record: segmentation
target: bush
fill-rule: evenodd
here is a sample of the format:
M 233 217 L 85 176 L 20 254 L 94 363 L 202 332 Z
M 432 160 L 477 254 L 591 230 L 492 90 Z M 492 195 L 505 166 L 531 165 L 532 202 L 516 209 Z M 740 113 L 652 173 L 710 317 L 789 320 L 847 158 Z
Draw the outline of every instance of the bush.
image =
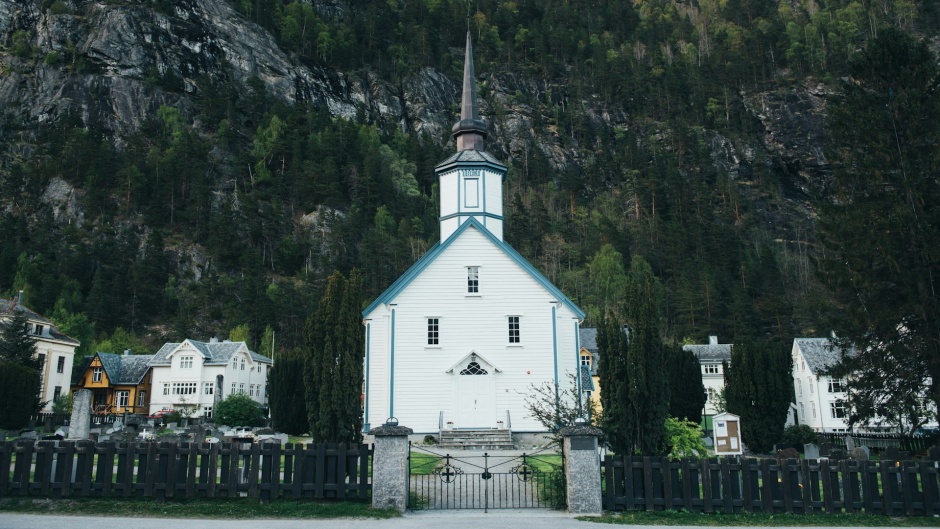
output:
M 807 425 L 792 425 L 785 428 L 783 435 L 781 444 L 788 445 L 802 445 L 810 443 L 817 443 L 817 438 L 818 434 L 812 428 Z
M 71 413 L 73 400 L 71 394 L 60 396 L 60 397 L 53 402 L 52 407 L 52 412 L 56 414 L 66 414 Z
M 691 421 L 671 417 L 666 419 L 664 427 L 664 440 L 670 461 L 686 457 L 707 457 L 707 448 L 703 439 L 703 433 L 699 425 Z
M 12 362 L 0 361 L 0 404 L 0 428 L 14 430 L 26 426 L 31 415 L 39 410 L 39 401 L 38 394 L 40 386 L 40 374 L 35 370 Z
M 214 412 L 214 416 L 216 424 L 223 424 L 229 426 L 240 426 L 249 427 L 262 425 L 264 421 L 260 406 L 252 399 L 247 395 L 243 393 L 234 393 L 220 401 L 216 406 Z

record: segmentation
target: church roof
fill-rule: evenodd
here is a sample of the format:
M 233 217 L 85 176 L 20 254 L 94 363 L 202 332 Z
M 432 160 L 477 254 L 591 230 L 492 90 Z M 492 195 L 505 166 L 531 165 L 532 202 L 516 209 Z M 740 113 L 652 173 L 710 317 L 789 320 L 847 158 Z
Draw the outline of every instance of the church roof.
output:
M 437 165 L 436 168 L 440 168 L 452 164 L 459 162 L 470 162 L 494 164 L 505 170 L 505 166 L 498 161 L 494 156 L 485 151 L 471 150 L 463 150 L 455 153 L 445 160 Z
M 436 244 L 371 304 L 362 313 L 365 318 L 380 305 L 388 304 L 409 285 L 439 256 L 468 229 L 473 227 L 483 234 L 498 248 L 502 251 L 561 303 L 565 305 L 581 319 L 587 315 L 564 295 L 558 288 L 506 242 L 500 240 L 475 219 L 471 218 L 464 223 L 445 241 Z

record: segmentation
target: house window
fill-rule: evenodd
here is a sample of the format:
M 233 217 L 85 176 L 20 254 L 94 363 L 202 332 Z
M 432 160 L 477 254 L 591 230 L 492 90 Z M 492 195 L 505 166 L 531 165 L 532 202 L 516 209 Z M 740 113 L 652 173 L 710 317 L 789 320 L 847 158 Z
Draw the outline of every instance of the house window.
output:
M 817 418 L 816 412 L 816 408 L 815 403 L 811 401 L 810 404 L 812 411 L 812 416 L 814 419 Z
M 58 400 L 61 396 L 61 386 L 55 386 L 53 396 L 53 401 L 54 401 Z
M 188 369 L 193 367 L 193 356 L 180 356 L 180 368 L 184 369 Z
M 245 385 L 244 383 L 240 383 L 239 386 L 239 392 L 244 394 L 245 392 Z
M 64 372 L 65 362 L 65 357 L 61 356 L 59 356 L 57 360 L 57 373 L 62 373 Z
M 720 374 L 720 364 L 703 364 L 703 374 Z
M 231 392 L 233 395 L 236 391 L 236 383 L 233 382 L 231 386 Z
M 508 333 L 509 343 L 516 344 L 521 343 L 520 326 L 520 316 L 508 316 Z
M 845 402 L 846 401 L 838 400 L 836 401 L 830 402 L 831 417 L 835 419 L 843 419 L 847 417 L 847 412 Z
M 170 393 L 170 387 L 169 383 L 163 383 L 163 395 L 169 395 Z
M 244 371 L 245 369 L 246 363 L 245 359 L 242 359 L 241 362 L 241 370 Z
M 211 382 L 206 382 L 203 384 L 204 390 L 204 395 L 213 395 L 214 391 L 214 384 Z
M 800 395 L 801 397 L 803 393 L 802 391 L 802 387 L 801 380 L 799 379 L 796 380 L 798 392 L 799 397 Z
M 95 367 L 93 370 L 93 382 L 100 382 L 102 381 L 102 377 L 103 369 L 100 367 Z
M 146 391 L 139 391 L 138 394 L 138 401 L 137 406 L 141 408 L 145 406 L 146 402 Z
M 591 355 L 581 355 L 580 358 L 580 365 L 583 366 L 590 367 L 591 365 Z
M 116 405 L 119 407 L 127 407 L 129 402 L 129 391 L 125 390 L 115 392 L 116 400 Z
M 233 369 L 237 369 L 238 364 L 238 360 L 235 358 L 233 358 Z
M 802 403 L 799 404 L 800 408 L 800 417 L 805 418 L 806 417 L 805 412 L 804 404 Z
M 42 335 L 44 331 L 44 326 L 42 325 L 38 325 L 38 324 L 34 326 L 34 334 L 38 336 Z
M 172 395 L 193 395 L 197 393 L 197 382 L 173 382 L 172 385 Z
M 814 394 L 814 385 L 812 382 L 812 377 L 808 377 L 808 380 L 809 394 L 812 395 Z
M 828 383 L 828 388 L 830 393 L 844 393 L 846 384 L 845 379 L 839 379 L 830 379 Z
M 428 334 L 427 341 L 428 345 L 439 345 L 439 318 L 427 318 L 427 330 Z
M 706 402 L 711 402 L 716 398 L 717 394 L 716 390 L 714 388 L 710 387 L 706 387 L 705 390 L 706 398 Z
M 472 267 L 467 267 L 467 293 L 479 293 L 479 267 L 475 266 L 470 266 Z
M 202 413 L 203 417 L 208 418 L 212 418 L 212 406 L 203 406 Z

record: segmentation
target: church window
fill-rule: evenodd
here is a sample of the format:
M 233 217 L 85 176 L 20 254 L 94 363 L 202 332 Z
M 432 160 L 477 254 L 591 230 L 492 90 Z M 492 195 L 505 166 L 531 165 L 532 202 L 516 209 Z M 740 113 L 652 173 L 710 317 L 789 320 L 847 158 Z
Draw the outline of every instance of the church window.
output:
M 427 341 L 428 345 L 439 345 L 439 318 L 427 318 L 427 334 L 428 332 Z
M 476 361 L 471 361 L 467 366 L 467 367 L 460 371 L 460 375 L 487 375 L 488 371 L 484 368 Z
M 464 180 L 464 192 L 465 202 L 464 206 L 467 208 L 479 208 L 479 178 L 468 178 Z
M 521 343 L 520 326 L 520 316 L 509 316 L 508 319 L 509 343 L 516 344 Z
M 475 266 L 470 266 L 472 267 L 467 267 L 467 293 L 479 293 L 479 267 Z

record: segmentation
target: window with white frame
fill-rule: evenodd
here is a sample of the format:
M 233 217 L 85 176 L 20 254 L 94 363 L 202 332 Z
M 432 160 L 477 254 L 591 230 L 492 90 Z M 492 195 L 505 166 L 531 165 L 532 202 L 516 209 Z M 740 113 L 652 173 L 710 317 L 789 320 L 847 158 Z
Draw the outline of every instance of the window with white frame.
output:
M 835 379 L 830 378 L 828 382 L 828 389 L 830 393 L 841 393 L 845 392 L 846 380 L 841 378 Z
M 61 356 L 59 356 L 57 360 L 57 367 L 56 369 L 57 373 L 63 373 L 64 371 L 65 361 L 65 357 Z
M 180 368 L 184 369 L 188 369 L 193 367 L 193 356 L 180 356 Z
M 814 419 L 817 418 L 816 409 L 815 403 L 812 401 L 810 401 L 810 406 L 812 410 L 812 416 Z
M 197 382 L 173 382 L 171 387 L 173 395 L 193 395 L 197 393 Z
M 212 410 L 213 410 L 212 406 L 203 406 L 202 411 L 202 416 L 205 418 L 212 418 Z
M 800 379 L 798 379 L 796 380 L 797 386 L 798 396 L 802 396 L 803 392 L 802 391 L 802 384 Z
M 439 341 L 440 337 L 439 332 L 440 331 L 439 324 L 440 321 L 439 318 L 427 318 L 427 345 L 439 345 Z
M 580 365 L 583 366 L 590 367 L 591 365 L 591 355 L 587 355 L 584 354 L 580 355 Z
M 236 391 L 237 386 L 236 383 L 233 382 L 231 386 L 231 392 L 233 395 Z
M 249 396 L 254 397 L 255 390 L 255 386 L 254 384 L 250 384 L 249 387 Z
M 168 383 L 163 383 L 163 395 L 169 395 L 170 393 L 170 384 Z
M 806 415 L 805 414 L 805 410 L 804 405 L 802 402 L 799 404 L 800 410 L 800 418 L 805 419 Z
M 521 343 L 520 320 L 520 316 L 508 316 L 508 340 L 510 344 L 516 344 Z
M 479 293 L 479 266 L 471 266 L 467 268 L 467 293 Z
M 245 393 L 245 385 L 244 383 L 240 383 L 239 386 L 239 392 L 241 393 Z
M 139 391 L 138 394 L 138 402 L 137 406 L 140 407 L 144 407 L 146 403 L 146 391 Z
M 808 380 L 809 394 L 812 395 L 814 394 L 814 385 L 812 379 L 812 377 L 808 377 Z
M 244 371 L 246 366 L 246 362 L 245 359 L 241 359 L 240 366 L 241 364 L 240 370 L 243 371 Z
M 717 392 L 714 388 L 710 387 L 706 387 L 705 389 L 706 397 L 706 402 L 713 402 L 717 397 Z
M 34 334 L 38 336 L 44 335 L 43 334 L 44 330 L 44 326 L 38 324 L 34 326 Z
M 233 369 L 237 369 L 238 365 L 238 360 L 237 358 L 233 358 L 233 366 L 232 364 Z
M 54 401 L 58 400 L 61 396 L 62 387 L 60 386 L 55 386 L 54 391 L 53 397 L 53 401 Z
M 97 367 L 93 368 L 93 377 L 92 382 L 100 382 L 102 381 L 103 369 L 102 367 Z
M 841 400 L 837 400 L 830 403 L 831 417 L 835 419 L 843 419 L 847 417 L 847 410 L 846 406 L 845 401 Z
M 127 407 L 129 402 L 129 391 L 125 390 L 115 391 L 116 402 L 117 407 Z
M 703 364 L 703 374 L 720 374 L 720 364 L 708 363 L 710 364 Z
M 214 383 L 210 382 L 204 382 L 203 385 L 203 394 L 206 395 L 213 395 L 214 393 Z

